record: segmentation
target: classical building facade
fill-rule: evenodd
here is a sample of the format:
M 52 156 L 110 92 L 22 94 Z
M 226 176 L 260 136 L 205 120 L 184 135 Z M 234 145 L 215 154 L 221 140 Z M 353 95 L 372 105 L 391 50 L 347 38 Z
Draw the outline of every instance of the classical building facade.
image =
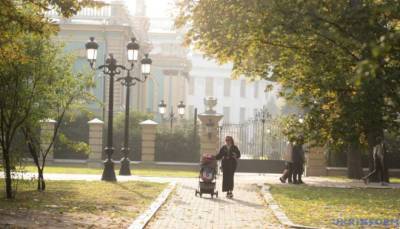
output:
M 224 114 L 224 123 L 239 123 L 253 117 L 255 110 L 266 104 L 273 114 L 278 112 L 280 104 L 276 95 L 277 88 L 270 92 L 264 92 L 268 81 L 258 81 L 250 82 L 245 79 L 234 80 L 230 78 L 232 65 L 219 65 L 214 61 L 205 59 L 201 54 L 182 46 L 184 32 L 173 28 L 173 19 L 169 17 L 147 17 L 145 0 L 136 0 L 134 10 L 130 13 L 124 1 L 118 0 L 110 0 L 108 5 L 98 9 L 84 9 L 75 16 L 69 19 L 60 18 L 55 12 L 49 12 L 50 16 L 60 25 L 59 40 L 65 43 L 65 52 L 73 52 L 79 57 L 74 66 L 77 71 L 89 71 L 89 66 L 86 60 L 84 45 L 90 36 L 94 36 L 99 45 L 97 65 L 101 65 L 107 57 L 107 53 L 113 53 L 119 64 L 126 64 L 126 45 L 133 35 L 138 39 L 141 47 L 140 51 L 141 55 L 149 52 L 153 61 L 151 75 L 145 84 L 136 84 L 132 89 L 131 100 L 131 107 L 137 111 L 153 113 L 159 122 L 158 105 L 162 99 L 167 104 L 168 112 L 172 108 L 176 114 L 176 107 L 181 100 L 186 104 L 186 118 L 192 118 L 194 109 L 198 108 L 200 112 L 204 110 L 203 98 L 210 96 L 218 98 L 217 112 Z M 94 103 L 89 106 L 103 119 L 106 120 L 108 97 L 108 77 L 103 75 L 101 71 L 96 71 L 95 77 L 96 85 L 93 92 L 98 100 L 104 104 Z M 114 106 L 114 112 L 123 111 L 125 106 L 125 88 L 119 83 L 115 81 Z M 140 74 L 139 67 L 134 74 Z
M 167 105 L 169 111 L 172 107 L 176 112 L 176 107 L 180 100 L 186 104 L 186 119 L 192 119 L 194 115 L 194 109 L 198 108 L 199 113 L 204 111 L 204 98 L 211 95 L 219 100 L 216 109 L 218 113 L 224 114 L 223 122 L 230 123 L 240 123 L 254 116 L 254 111 L 266 105 L 272 114 L 278 114 L 283 102 L 277 99 L 277 92 L 279 89 L 276 85 L 272 91 L 265 91 L 267 85 L 273 83 L 263 80 L 251 82 L 244 78 L 236 80 L 231 79 L 232 64 L 220 65 L 214 61 L 206 59 L 199 53 L 182 46 L 184 31 L 174 30 L 173 23 L 173 19 L 169 17 L 150 17 L 150 24 L 149 37 L 153 47 L 151 54 L 154 61 L 153 68 L 153 81 L 148 83 L 147 102 L 148 111 L 152 111 L 157 115 L 157 104 L 163 99 Z
M 278 115 L 282 102 L 277 98 L 278 86 L 275 84 L 272 91 L 266 91 L 267 85 L 274 83 L 264 80 L 249 81 L 247 78 L 231 79 L 232 64 L 220 65 L 214 61 L 204 58 L 202 54 L 197 52 L 193 52 L 190 58 L 193 67 L 190 72 L 189 76 L 186 80 L 187 88 L 186 92 L 187 96 L 188 112 L 188 117 L 192 116 L 195 107 L 202 111 L 204 110 L 203 98 L 210 96 L 217 98 L 218 102 L 216 111 L 224 115 L 223 122 L 233 124 L 237 124 L 254 117 L 255 111 L 261 108 L 265 105 L 272 115 Z
M 182 46 L 182 31 L 172 30 L 172 21 L 167 18 L 150 18 L 151 24 L 149 34 L 149 38 L 152 44 L 152 48 L 151 55 L 153 60 L 152 77 L 151 81 L 147 85 L 148 89 L 147 96 L 147 108 L 149 112 L 158 113 L 158 104 L 162 99 L 166 104 L 169 112 L 171 108 L 172 108 L 176 114 L 176 108 L 179 102 L 182 101 L 186 104 L 186 80 L 189 76 L 189 72 L 192 64 L 188 58 L 188 49 Z
M 89 71 L 89 66 L 86 59 L 84 46 L 90 36 L 94 36 L 99 46 L 96 66 L 103 64 L 109 53 L 113 53 L 119 64 L 127 65 L 126 54 L 126 46 L 132 36 L 136 37 L 140 45 L 140 53 L 139 60 L 146 53 L 150 52 L 151 48 L 148 38 L 149 21 L 145 14 L 145 6 L 143 0 L 138 0 L 135 15 L 130 15 L 124 2 L 119 0 L 110 0 L 107 5 L 101 8 L 86 8 L 70 19 L 66 19 L 59 17 L 55 11 L 51 11 L 47 14 L 60 25 L 60 30 L 58 34 L 58 39 L 65 44 L 65 51 L 69 53 L 75 53 L 78 57 L 75 66 L 75 71 Z M 100 71 L 96 71 L 95 76 L 96 86 L 92 91 L 100 103 L 93 103 L 89 107 L 96 112 L 98 116 L 106 120 L 108 97 L 108 92 L 109 78 Z M 131 97 L 131 107 L 136 110 L 145 111 L 146 107 L 146 86 L 143 84 L 137 84 L 132 88 Z M 117 112 L 124 110 L 125 104 L 125 92 L 124 88 L 119 82 L 115 82 L 114 87 L 114 111 Z M 137 77 L 140 72 L 139 65 L 134 73 Z M 103 102 L 103 106 L 99 105 Z

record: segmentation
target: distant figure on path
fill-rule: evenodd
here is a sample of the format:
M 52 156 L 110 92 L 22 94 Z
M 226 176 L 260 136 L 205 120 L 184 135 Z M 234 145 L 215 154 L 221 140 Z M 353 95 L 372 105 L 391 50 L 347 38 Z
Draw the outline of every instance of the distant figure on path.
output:
M 296 184 L 301 184 L 305 183 L 302 181 L 302 175 L 304 171 L 305 156 L 304 154 L 303 143 L 304 141 L 302 137 L 300 137 L 296 142 L 294 146 L 293 147 L 292 157 L 293 161 L 293 183 Z
M 283 172 L 282 176 L 279 178 L 282 183 L 286 183 L 286 180 L 288 180 L 288 183 L 292 183 L 293 162 L 292 156 L 293 150 L 294 139 L 290 139 L 290 140 L 286 148 L 286 150 L 284 155 L 285 165 L 285 169 Z
M 237 159 L 240 158 L 240 152 L 238 148 L 234 143 L 234 139 L 230 136 L 226 136 L 225 140 L 226 144 L 222 146 L 219 152 L 216 156 L 217 161 L 218 160 L 222 159 L 222 167 L 223 175 L 222 190 L 223 192 L 227 192 L 227 196 L 228 198 L 232 198 L 233 197 L 233 193 L 232 193 L 234 186 L 234 173 L 236 169 L 237 165 Z
M 386 156 L 388 148 L 387 145 L 384 140 L 383 137 L 380 136 L 375 139 L 379 143 L 373 147 L 373 152 L 374 170 L 370 173 L 361 179 L 363 180 L 365 184 L 369 184 L 369 179 L 371 176 L 379 174 L 378 178 L 382 185 L 387 185 L 388 182 L 389 184 L 389 176 L 388 171 L 387 160 Z

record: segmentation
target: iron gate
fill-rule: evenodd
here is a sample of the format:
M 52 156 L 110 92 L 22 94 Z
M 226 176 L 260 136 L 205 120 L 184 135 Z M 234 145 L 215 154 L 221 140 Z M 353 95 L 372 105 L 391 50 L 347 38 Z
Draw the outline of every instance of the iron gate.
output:
M 286 146 L 287 141 L 281 130 L 278 121 L 275 119 L 259 120 L 261 119 L 253 119 L 240 124 L 224 124 L 219 128 L 220 146 L 224 145 L 225 136 L 233 136 L 235 143 L 239 148 L 241 152 L 241 158 L 238 170 L 241 172 L 282 172 L 284 164 L 283 160 L 283 156 Z

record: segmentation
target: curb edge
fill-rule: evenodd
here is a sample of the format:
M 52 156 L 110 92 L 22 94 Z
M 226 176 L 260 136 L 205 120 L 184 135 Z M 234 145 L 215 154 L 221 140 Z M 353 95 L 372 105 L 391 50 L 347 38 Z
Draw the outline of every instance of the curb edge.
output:
M 317 227 L 313 227 L 309 226 L 295 224 L 289 219 L 285 213 L 274 199 L 271 193 L 270 192 L 270 186 L 263 184 L 258 184 L 259 187 L 261 191 L 261 193 L 268 206 L 280 223 L 285 226 L 290 228 L 307 229 L 318 229 Z
M 143 229 L 149 222 L 154 216 L 160 208 L 166 201 L 176 186 L 176 182 L 170 182 L 168 186 L 162 191 L 153 203 L 149 206 L 147 210 L 136 218 L 128 228 L 131 229 Z

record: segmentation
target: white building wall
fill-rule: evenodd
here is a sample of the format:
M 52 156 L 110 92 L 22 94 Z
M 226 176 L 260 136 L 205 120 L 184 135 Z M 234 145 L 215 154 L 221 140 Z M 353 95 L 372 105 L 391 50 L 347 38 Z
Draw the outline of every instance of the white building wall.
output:
M 231 80 L 231 85 L 230 96 L 224 96 L 224 79 L 230 79 L 232 64 L 218 65 L 215 61 L 204 59 L 201 54 L 195 53 L 188 58 L 192 61 L 192 69 L 189 75 L 190 79 L 194 79 L 194 94 L 189 94 L 189 85 L 186 86 L 187 105 L 198 108 L 199 113 L 204 112 L 205 109 L 203 100 L 206 96 L 205 84 L 208 77 L 213 77 L 214 97 L 218 98 L 218 103 L 216 107 L 217 112 L 223 114 L 224 107 L 229 107 L 230 119 L 229 121 L 225 120 L 225 122 L 234 123 L 240 123 L 240 109 L 245 107 L 245 120 L 247 120 L 254 117 L 254 110 L 260 108 L 270 100 L 275 100 L 275 103 L 278 104 L 276 96 L 278 88 L 274 88 L 274 90 L 266 95 L 264 90 L 270 82 L 263 80 L 258 82 L 258 97 L 255 99 L 254 92 L 254 82 L 250 82 L 243 78 L 235 80 Z M 241 93 L 240 88 L 241 80 L 246 80 L 246 89 L 245 97 L 241 97 Z M 185 83 L 189 84 L 188 79 Z

